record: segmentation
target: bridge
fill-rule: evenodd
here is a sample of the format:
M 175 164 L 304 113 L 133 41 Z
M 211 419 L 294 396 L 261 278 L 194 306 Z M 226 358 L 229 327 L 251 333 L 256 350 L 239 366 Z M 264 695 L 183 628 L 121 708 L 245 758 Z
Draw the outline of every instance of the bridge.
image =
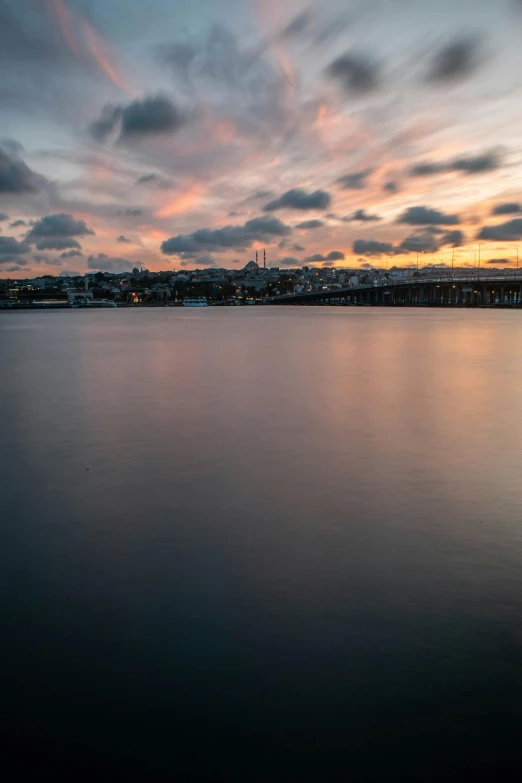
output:
M 522 307 L 522 271 L 516 270 L 512 274 L 459 276 L 450 274 L 429 278 L 414 277 L 410 279 L 393 281 L 381 280 L 368 284 L 347 287 L 324 289 L 269 297 L 266 302 L 270 304 L 289 305 L 314 305 L 327 304 L 350 305 L 397 306 Z

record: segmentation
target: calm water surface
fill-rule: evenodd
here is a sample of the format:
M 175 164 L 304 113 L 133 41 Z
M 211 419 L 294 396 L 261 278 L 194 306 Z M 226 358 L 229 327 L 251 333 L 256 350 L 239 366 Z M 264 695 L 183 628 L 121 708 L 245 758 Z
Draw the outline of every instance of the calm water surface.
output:
M 398 781 L 516 777 L 522 713 L 522 314 L 509 312 L 266 307 L 0 314 L 2 576 L 4 733 L 24 760 L 77 770 L 143 780 L 318 781 Z

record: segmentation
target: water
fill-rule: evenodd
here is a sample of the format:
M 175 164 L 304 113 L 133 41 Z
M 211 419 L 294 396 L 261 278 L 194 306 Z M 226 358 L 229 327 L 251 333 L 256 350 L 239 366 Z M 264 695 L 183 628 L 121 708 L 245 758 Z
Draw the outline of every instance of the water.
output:
M 270 307 L 8 313 L 0 314 L 2 573 L 4 735 L 19 753 L 18 764 L 64 768 L 140 780 L 361 781 L 468 779 L 485 774 L 505 780 L 520 760 L 522 620 L 522 315 L 514 312 Z

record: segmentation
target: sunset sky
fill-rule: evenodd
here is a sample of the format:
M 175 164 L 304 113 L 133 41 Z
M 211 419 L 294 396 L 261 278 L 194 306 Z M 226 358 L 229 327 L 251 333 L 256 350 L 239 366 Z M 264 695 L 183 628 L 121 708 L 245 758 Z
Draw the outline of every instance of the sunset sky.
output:
M 0 276 L 93 271 L 126 271 L 140 264 L 152 270 L 221 266 L 240 268 L 265 247 L 269 265 L 298 266 L 308 263 L 352 266 L 416 263 L 416 252 L 424 252 L 421 263 L 450 263 L 455 248 L 455 264 L 475 266 L 480 249 L 482 264 L 516 264 L 516 248 L 522 236 L 522 3 L 515 0 L 366 0 L 312 3 L 281 0 L 0 0 Z

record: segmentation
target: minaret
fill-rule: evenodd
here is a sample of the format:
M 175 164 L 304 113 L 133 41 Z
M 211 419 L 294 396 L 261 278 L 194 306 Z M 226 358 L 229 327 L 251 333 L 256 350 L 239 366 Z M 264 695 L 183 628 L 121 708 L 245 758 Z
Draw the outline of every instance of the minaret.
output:
M 258 252 L 256 249 L 256 265 L 258 265 Z
M 264 248 L 264 264 L 263 268 L 266 269 L 266 251 Z

